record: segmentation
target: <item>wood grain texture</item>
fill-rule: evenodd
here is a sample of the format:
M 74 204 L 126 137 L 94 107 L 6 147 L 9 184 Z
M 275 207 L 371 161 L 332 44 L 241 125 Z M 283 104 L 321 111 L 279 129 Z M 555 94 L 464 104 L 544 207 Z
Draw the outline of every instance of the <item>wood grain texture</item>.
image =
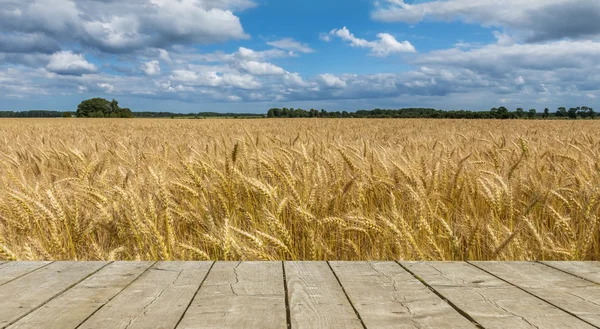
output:
M 153 262 L 116 262 L 109 265 L 28 315 L 8 328 L 14 329 L 37 328 L 75 328 L 122 290 L 153 264 Z
M 562 261 L 544 261 L 546 262 L 541 262 L 550 266 L 583 278 L 596 283 L 600 284 L 600 262 L 584 262 L 576 261 L 572 262 Z
M 596 326 L 600 326 L 600 285 L 595 284 L 541 264 L 529 262 L 471 262 L 475 265 L 513 284 L 542 299 L 579 317 Z
M 122 328 L 174 328 L 184 312 L 211 266 L 212 262 L 158 262 L 82 324 L 80 328 L 109 328 L 113 329 Z
M 290 312 L 292 328 L 351 328 L 355 329 L 363 328 L 360 320 L 356 314 L 338 281 L 326 262 L 285 262 L 286 276 L 287 280 Z
M 395 262 L 330 262 L 348 296 L 360 315 L 367 328 L 442 328 L 446 327 L 459 328 L 476 328 L 474 325 Z
M 463 311 L 467 313 L 485 328 L 593 328 L 593 327 L 553 306 L 467 263 L 461 262 L 403 262 L 401 263 Z
M 285 295 L 283 283 L 283 271 L 281 262 L 216 262 L 182 320 L 177 328 L 269 328 L 285 329 L 287 325 L 286 320 Z
M 41 262 L 25 261 L 23 262 L 8 262 L 0 266 L 0 286 L 8 282 L 33 271 L 45 266 L 52 262 Z
M 39 307 L 46 302 L 54 298 L 76 284 L 83 280 L 88 276 L 108 264 L 107 262 L 56 262 L 27 274 L 0 287 L 0 329 L 14 322 L 23 316 Z

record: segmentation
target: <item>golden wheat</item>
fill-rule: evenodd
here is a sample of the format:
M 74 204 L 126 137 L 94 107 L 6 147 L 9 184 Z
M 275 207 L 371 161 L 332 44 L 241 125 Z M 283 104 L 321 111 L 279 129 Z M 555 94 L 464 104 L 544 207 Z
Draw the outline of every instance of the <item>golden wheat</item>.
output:
M 300 119 L 216 120 L 161 120 L 7 119 L 0 122 L 0 260 L 209 260 L 397 260 L 401 259 L 470 260 L 600 260 L 600 121 L 521 121 Z

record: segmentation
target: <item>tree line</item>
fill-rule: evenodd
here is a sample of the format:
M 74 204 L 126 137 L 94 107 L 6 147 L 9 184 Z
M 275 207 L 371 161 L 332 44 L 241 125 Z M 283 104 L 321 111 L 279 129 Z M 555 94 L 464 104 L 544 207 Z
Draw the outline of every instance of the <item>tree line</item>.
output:
M 510 111 L 506 107 L 502 106 L 488 111 L 452 110 L 446 111 L 429 108 L 376 109 L 370 110 L 359 110 L 354 112 L 340 111 L 328 111 L 324 109 L 319 110 L 313 109 L 308 110 L 289 108 L 272 108 L 268 110 L 267 117 L 272 118 L 310 118 L 314 117 L 327 118 L 439 118 L 462 119 L 509 119 L 566 118 L 572 119 L 583 118 L 588 118 L 592 119 L 598 116 L 596 112 L 590 107 L 586 106 L 566 109 L 565 107 L 560 107 L 553 113 L 547 108 L 540 112 L 535 109 L 531 109 L 526 111 L 522 108 L 518 108 L 514 111 Z
M 164 118 L 168 117 L 172 118 L 181 117 L 189 118 L 212 117 L 259 117 L 280 118 L 438 118 L 461 119 L 538 119 L 559 118 L 576 119 L 580 118 L 593 119 L 599 115 L 592 108 L 587 106 L 566 108 L 562 106 L 552 112 L 547 108 L 539 112 L 535 109 L 530 109 L 526 111 L 521 107 L 512 112 L 503 106 L 486 111 L 454 110 L 441 110 L 430 108 L 412 108 L 360 110 L 354 112 L 318 110 L 314 109 L 306 110 L 299 108 L 272 108 L 268 110 L 266 115 L 262 114 L 205 112 L 191 113 L 153 112 L 149 111 L 133 112 L 128 108 L 121 108 L 115 98 L 111 101 L 101 98 L 92 98 L 81 102 L 75 112 L 48 111 L 40 110 L 18 112 L 12 111 L 0 111 L 0 117 L 7 118 L 30 118 L 69 117 L 74 116 L 84 118 Z

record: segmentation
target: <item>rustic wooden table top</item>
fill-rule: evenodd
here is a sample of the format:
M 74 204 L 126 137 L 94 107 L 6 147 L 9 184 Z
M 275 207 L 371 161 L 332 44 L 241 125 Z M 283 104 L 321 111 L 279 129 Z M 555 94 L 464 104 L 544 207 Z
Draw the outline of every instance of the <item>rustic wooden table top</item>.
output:
M 600 328 L 600 262 L 333 262 L 0 262 L 0 328 L 286 328 Z

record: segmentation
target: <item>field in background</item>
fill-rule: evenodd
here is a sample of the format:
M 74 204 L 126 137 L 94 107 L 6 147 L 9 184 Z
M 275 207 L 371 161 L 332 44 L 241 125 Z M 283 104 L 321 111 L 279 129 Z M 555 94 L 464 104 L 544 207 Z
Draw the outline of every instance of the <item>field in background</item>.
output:
M 545 259 L 568 260 L 600 260 L 600 123 L 587 121 L 493 121 L 329 119 L 219 120 L 6 119 L 0 121 L 0 258 L 25 260 L 144 259 L 186 260 L 197 259 L 241 260 L 362 260 L 366 259 L 505 260 Z

